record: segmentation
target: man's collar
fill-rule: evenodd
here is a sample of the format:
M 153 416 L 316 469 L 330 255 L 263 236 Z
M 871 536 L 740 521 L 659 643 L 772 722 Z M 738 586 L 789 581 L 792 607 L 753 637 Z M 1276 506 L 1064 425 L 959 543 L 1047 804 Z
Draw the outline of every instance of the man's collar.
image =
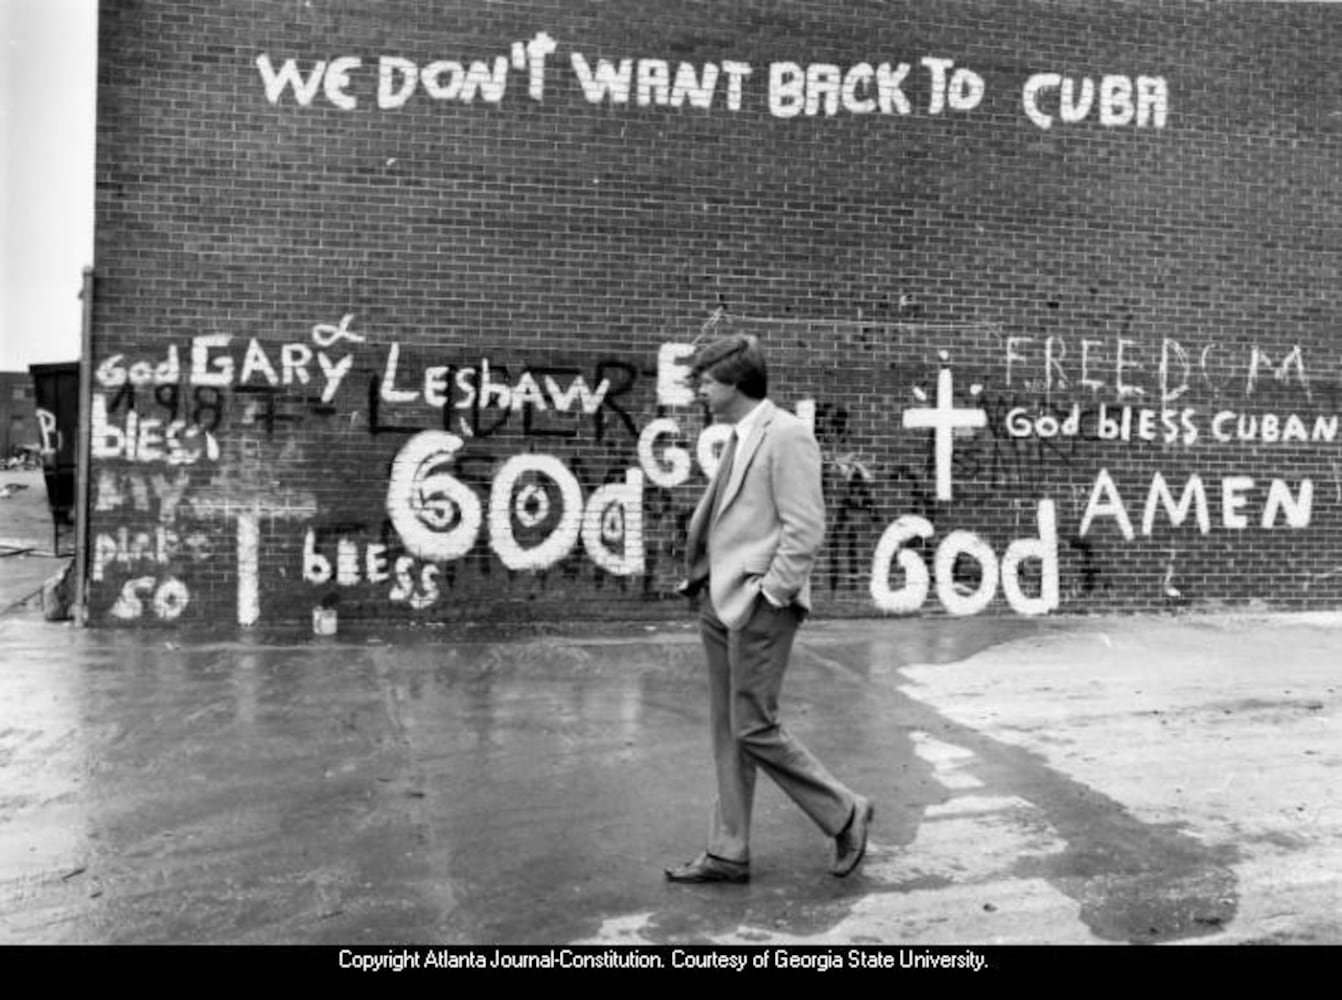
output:
M 765 411 L 765 399 L 757 400 L 751 409 L 735 423 L 734 427 L 738 441 L 745 440 L 759 423 Z

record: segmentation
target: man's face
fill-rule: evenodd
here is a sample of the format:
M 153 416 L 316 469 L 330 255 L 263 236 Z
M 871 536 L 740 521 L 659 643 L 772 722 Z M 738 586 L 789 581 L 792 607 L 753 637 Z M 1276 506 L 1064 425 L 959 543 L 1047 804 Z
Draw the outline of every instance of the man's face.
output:
M 701 399 L 705 401 L 715 419 L 721 420 L 730 419 L 738 392 L 735 386 L 720 382 L 707 372 L 702 372 L 699 377 L 699 385 L 698 392 Z

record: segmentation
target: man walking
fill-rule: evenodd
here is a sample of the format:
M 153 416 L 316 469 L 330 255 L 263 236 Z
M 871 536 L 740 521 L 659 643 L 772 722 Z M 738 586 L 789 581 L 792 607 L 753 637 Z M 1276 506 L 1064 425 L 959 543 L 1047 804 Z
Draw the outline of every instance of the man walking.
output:
M 796 631 L 811 607 L 810 574 L 825 531 L 819 447 L 805 423 L 767 400 L 767 368 L 757 339 L 749 336 L 728 336 L 708 345 L 695 357 L 690 370 L 715 420 L 734 425 L 716 474 L 692 517 L 687 540 L 687 578 L 679 588 L 690 597 L 701 593 L 699 629 L 706 653 L 710 696 L 710 722 L 717 780 L 717 797 L 706 851 L 686 864 L 665 870 L 671 882 L 748 882 L 750 875 L 749 836 L 756 770 L 763 769 L 835 843 L 831 873 L 842 878 L 856 869 L 864 857 L 873 805 L 838 782 L 778 721 L 778 699 Z

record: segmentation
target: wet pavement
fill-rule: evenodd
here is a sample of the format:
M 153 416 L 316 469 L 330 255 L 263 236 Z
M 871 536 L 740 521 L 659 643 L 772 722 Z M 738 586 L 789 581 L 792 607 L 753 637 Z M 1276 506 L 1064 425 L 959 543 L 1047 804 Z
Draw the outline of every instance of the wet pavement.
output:
M 783 697 L 783 717 L 843 781 L 874 799 L 876 814 L 867 864 L 849 880 L 827 874 L 829 842 L 763 777 L 759 783 L 751 884 L 701 887 L 666 884 L 661 869 L 701 849 L 712 787 L 702 660 L 690 623 L 592 626 L 492 640 L 488 630 L 342 628 L 333 638 L 294 632 L 192 634 L 86 629 L 45 621 L 30 600 L 0 613 L 0 944 L 850 944 L 1342 943 L 1342 615 L 812 621 L 801 632 Z
M 44 475 L 37 469 L 0 469 L 0 615 L 39 595 L 45 581 L 65 568 L 71 559 L 58 557 L 54 547 L 58 540 L 61 546 L 60 556 L 67 557 L 73 553 L 73 536 L 70 528 L 65 527 L 57 539 L 48 503 Z

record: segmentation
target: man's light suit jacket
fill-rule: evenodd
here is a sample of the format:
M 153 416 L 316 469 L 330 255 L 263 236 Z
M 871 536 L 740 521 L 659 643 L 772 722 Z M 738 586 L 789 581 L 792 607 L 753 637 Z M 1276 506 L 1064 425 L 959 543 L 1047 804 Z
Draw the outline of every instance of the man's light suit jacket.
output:
M 688 584 L 697 590 L 707 577 L 714 609 L 728 629 L 740 629 L 749 621 L 756 599 L 762 591 L 782 607 L 795 603 L 807 611 L 811 609 L 810 575 L 824 536 L 825 519 L 820 452 L 814 436 L 802 420 L 765 399 L 754 434 L 736 452 L 722 499 L 715 503 L 716 488 L 710 483 L 691 520 L 687 538 Z

